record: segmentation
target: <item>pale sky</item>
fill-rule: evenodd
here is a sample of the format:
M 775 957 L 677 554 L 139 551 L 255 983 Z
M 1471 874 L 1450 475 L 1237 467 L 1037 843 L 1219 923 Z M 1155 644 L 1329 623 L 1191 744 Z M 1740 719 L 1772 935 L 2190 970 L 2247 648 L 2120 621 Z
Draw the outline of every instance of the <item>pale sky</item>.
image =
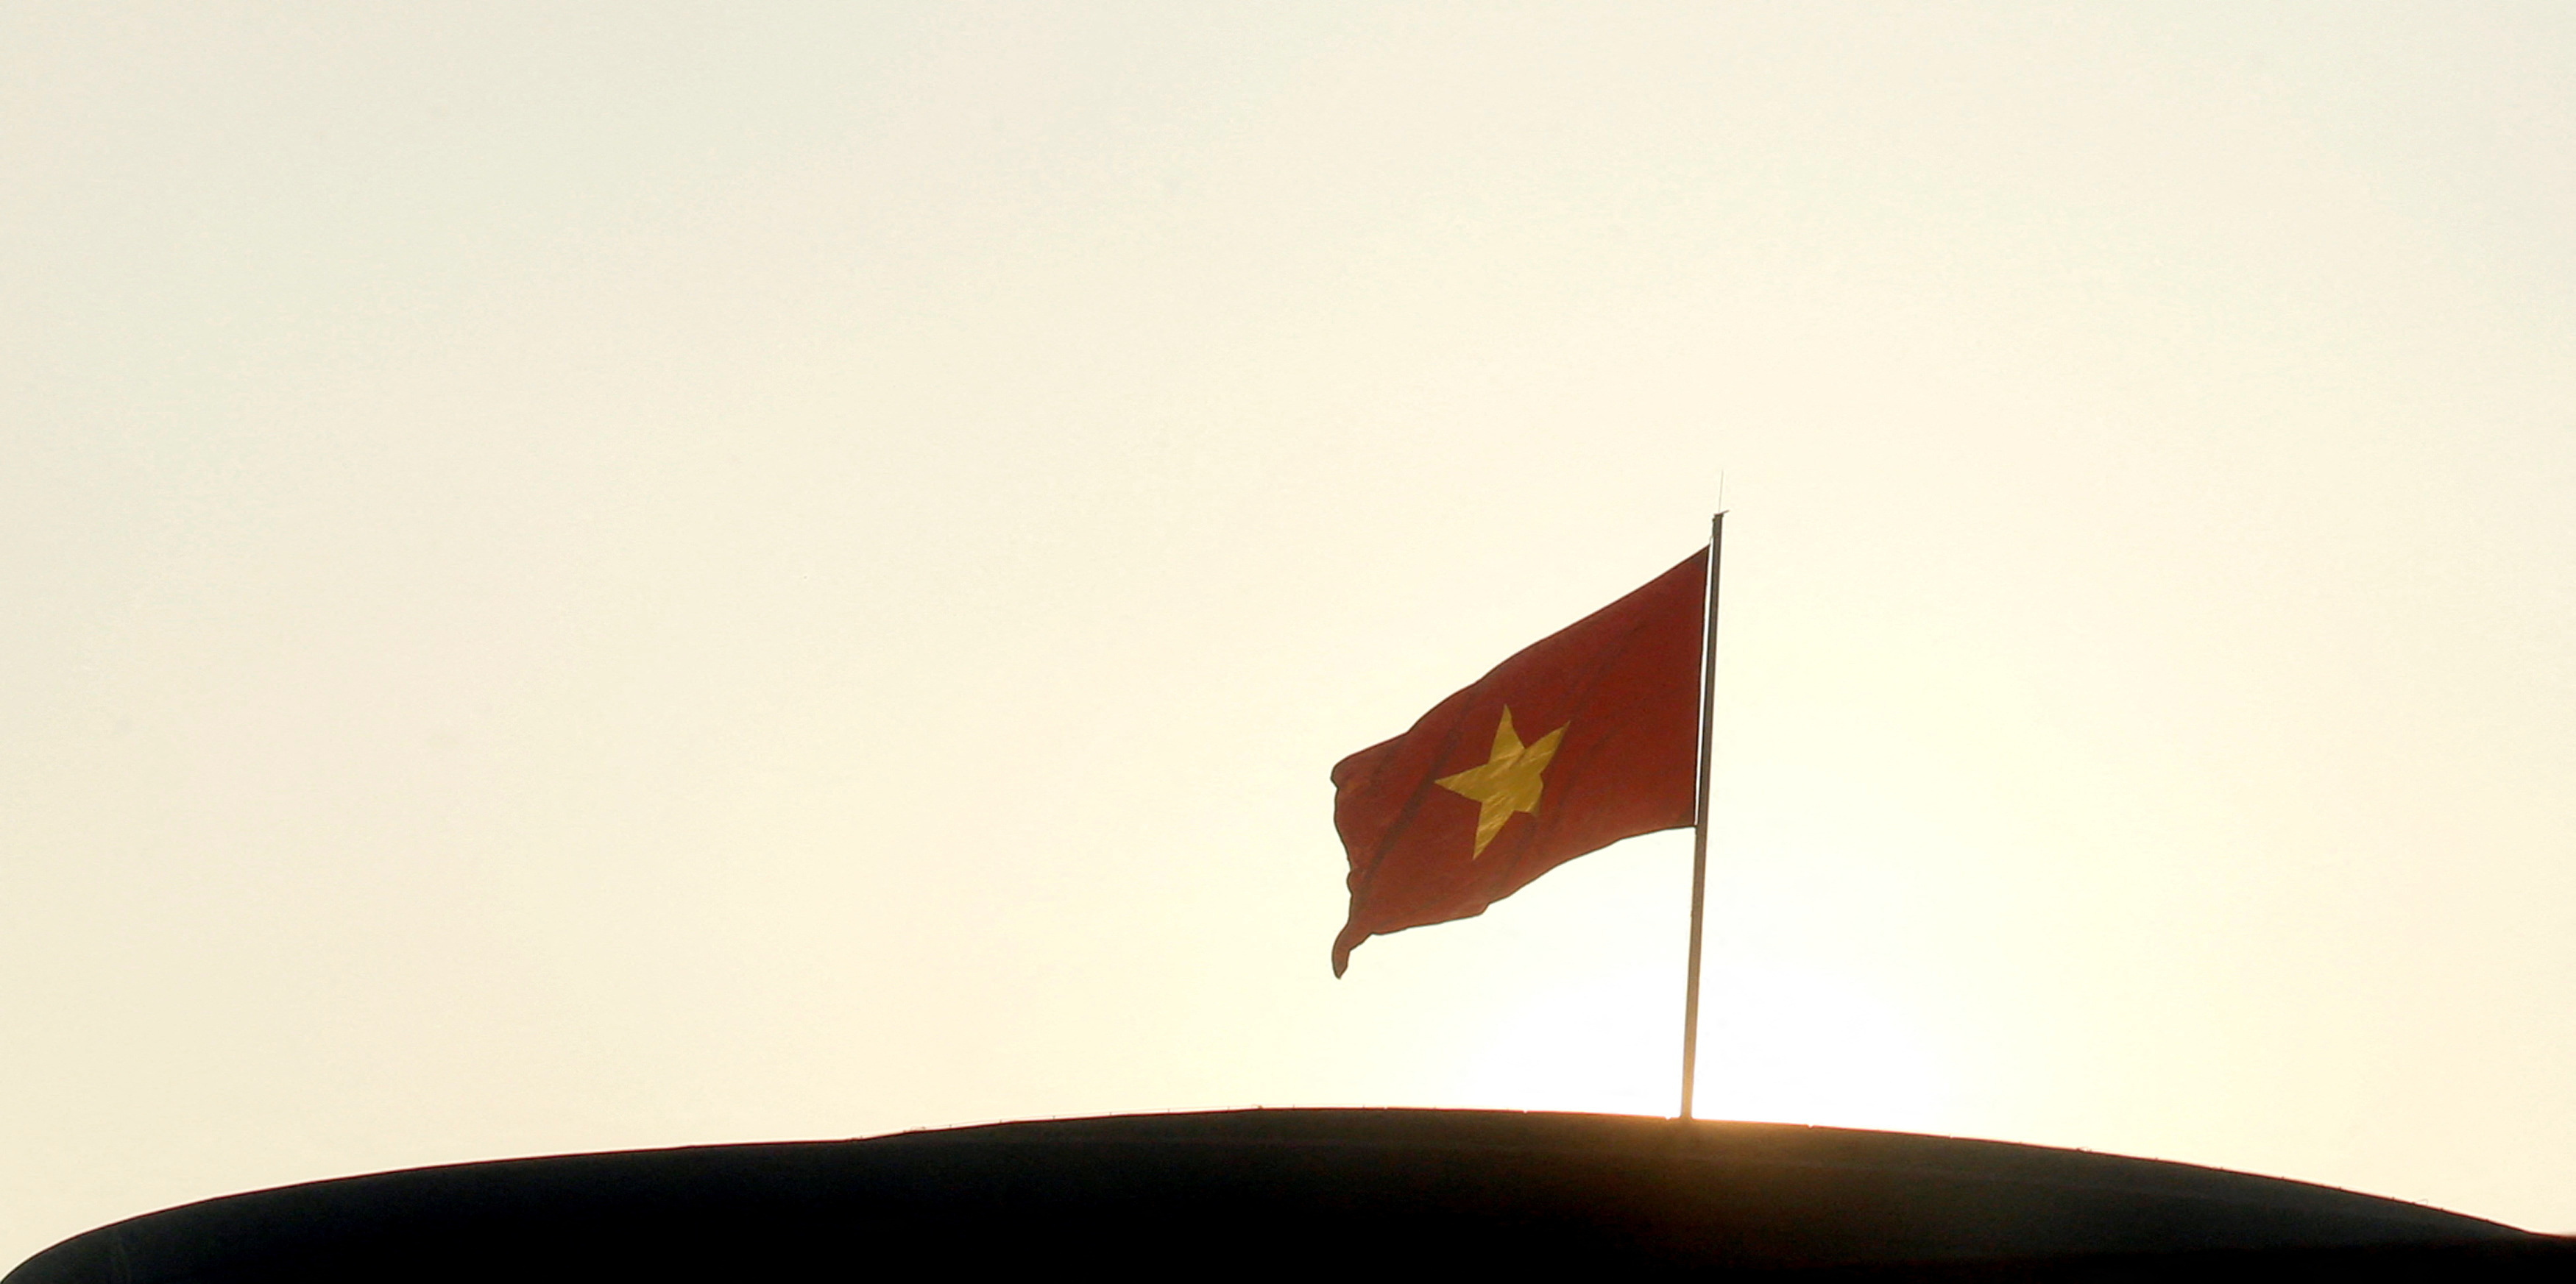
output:
M 0 23 L 0 1267 L 102 1222 L 209 1195 L 369 1170 L 550 1152 L 847 1135 L 1019 1117 L 1270 1104 L 1482 1105 L 1665 1113 L 1674 1103 L 1689 837 L 1655 835 L 1576 861 L 1477 919 L 1370 941 L 1336 983 L 1327 956 L 1346 898 L 1326 771 L 1513 653 L 1686 556 L 1725 482 L 1727 549 L 1702 1112 L 2079 1146 L 2309 1179 L 2576 1231 L 2576 189 L 2576 9 L 2339 1 L 2307 5 L 8 5 Z

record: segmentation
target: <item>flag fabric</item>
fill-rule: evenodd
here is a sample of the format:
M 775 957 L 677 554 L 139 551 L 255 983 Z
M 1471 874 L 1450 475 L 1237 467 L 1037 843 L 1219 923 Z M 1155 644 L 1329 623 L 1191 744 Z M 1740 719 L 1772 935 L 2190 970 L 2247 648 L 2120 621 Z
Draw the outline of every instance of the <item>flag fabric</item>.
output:
M 1699 691 L 1708 551 L 1703 549 L 1639 589 L 1508 659 L 1477 682 L 1445 699 L 1402 735 L 1351 755 L 1334 767 L 1335 821 L 1349 860 L 1350 916 L 1333 945 L 1334 975 L 1344 974 L 1353 948 L 1372 935 L 1473 916 L 1561 863 L 1632 835 L 1693 825 L 1696 787 Z

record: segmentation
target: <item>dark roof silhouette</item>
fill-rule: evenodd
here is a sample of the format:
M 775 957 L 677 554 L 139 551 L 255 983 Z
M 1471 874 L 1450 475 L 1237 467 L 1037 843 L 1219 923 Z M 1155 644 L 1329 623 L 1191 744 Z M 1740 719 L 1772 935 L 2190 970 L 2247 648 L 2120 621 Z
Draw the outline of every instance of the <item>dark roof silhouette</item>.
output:
M 1707 1270 L 1735 1275 L 1793 1269 L 1954 1278 L 2202 1278 L 2212 1266 L 2340 1262 L 2335 1278 L 2397 1278 L 2427 1265 L 2448 1275 L 2568 1269 L 2571 1244 L 2481 1219 L 2305 1183 L 2079 1151 L 1860 1130 L 1589 1115 L 1474 1111 L 1297 1109 L 1037 1121 L 901 1134 L 858 1141 L 755 1144 L 535 1158 L 392 1172 L 234 1195 L 137 1217 L 68 1240 L 21 1265 L 0 1284 L 244 1284 L 274 1281 L 753 1278 L 864 1275 L 877 1268 L 1058 1269 L 1081 1263 L 1159 1274 L 1315 1269 L 1335 1278 L 1411 1269 Z

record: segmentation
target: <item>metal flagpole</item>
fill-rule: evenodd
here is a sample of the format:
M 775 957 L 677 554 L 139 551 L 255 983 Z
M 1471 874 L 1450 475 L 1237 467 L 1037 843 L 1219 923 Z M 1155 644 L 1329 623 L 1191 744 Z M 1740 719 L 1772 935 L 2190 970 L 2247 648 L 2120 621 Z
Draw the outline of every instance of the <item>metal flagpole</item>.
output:
M 1700 690 L 1699 733 L 1694 811 L 1694 837 L 1679 1119 L 1692 1119 L 1698 1034 L 1704 914 L 1711 794 L 1714 682 L 1724 510 L 1713 515 L 1705 587 L 1705 619 Z

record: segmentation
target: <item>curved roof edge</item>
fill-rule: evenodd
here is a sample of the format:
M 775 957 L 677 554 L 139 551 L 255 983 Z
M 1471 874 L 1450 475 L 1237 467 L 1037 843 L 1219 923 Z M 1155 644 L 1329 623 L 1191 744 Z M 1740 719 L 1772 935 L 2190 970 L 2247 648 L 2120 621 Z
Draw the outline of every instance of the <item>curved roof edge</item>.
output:
M 1320 1267 L 1528 1265 L 1866 1269 L 2178 1254 L 2445 1250 L 2482 1243 L 2519 1253 L 2564 1246 L 2492 1221 L 2304 1182 L 2088 1151 L 1855 1129 L 1574 1114 L 1396 1109 L 1262 1109 L 1028 1121 L 910 1132 L 852 1141 L 759 1143 L 528 1158 L 377 1173 L 222 1197 L 140 1216 L 74 1237 L 28 1260 L 0 1284 L 267 1284 L 291 1280 L 617 1271 L 641 1277 L 862 1265 L 874 1255 L 931 1252 L 961 1264 L 1305 1262 Z

